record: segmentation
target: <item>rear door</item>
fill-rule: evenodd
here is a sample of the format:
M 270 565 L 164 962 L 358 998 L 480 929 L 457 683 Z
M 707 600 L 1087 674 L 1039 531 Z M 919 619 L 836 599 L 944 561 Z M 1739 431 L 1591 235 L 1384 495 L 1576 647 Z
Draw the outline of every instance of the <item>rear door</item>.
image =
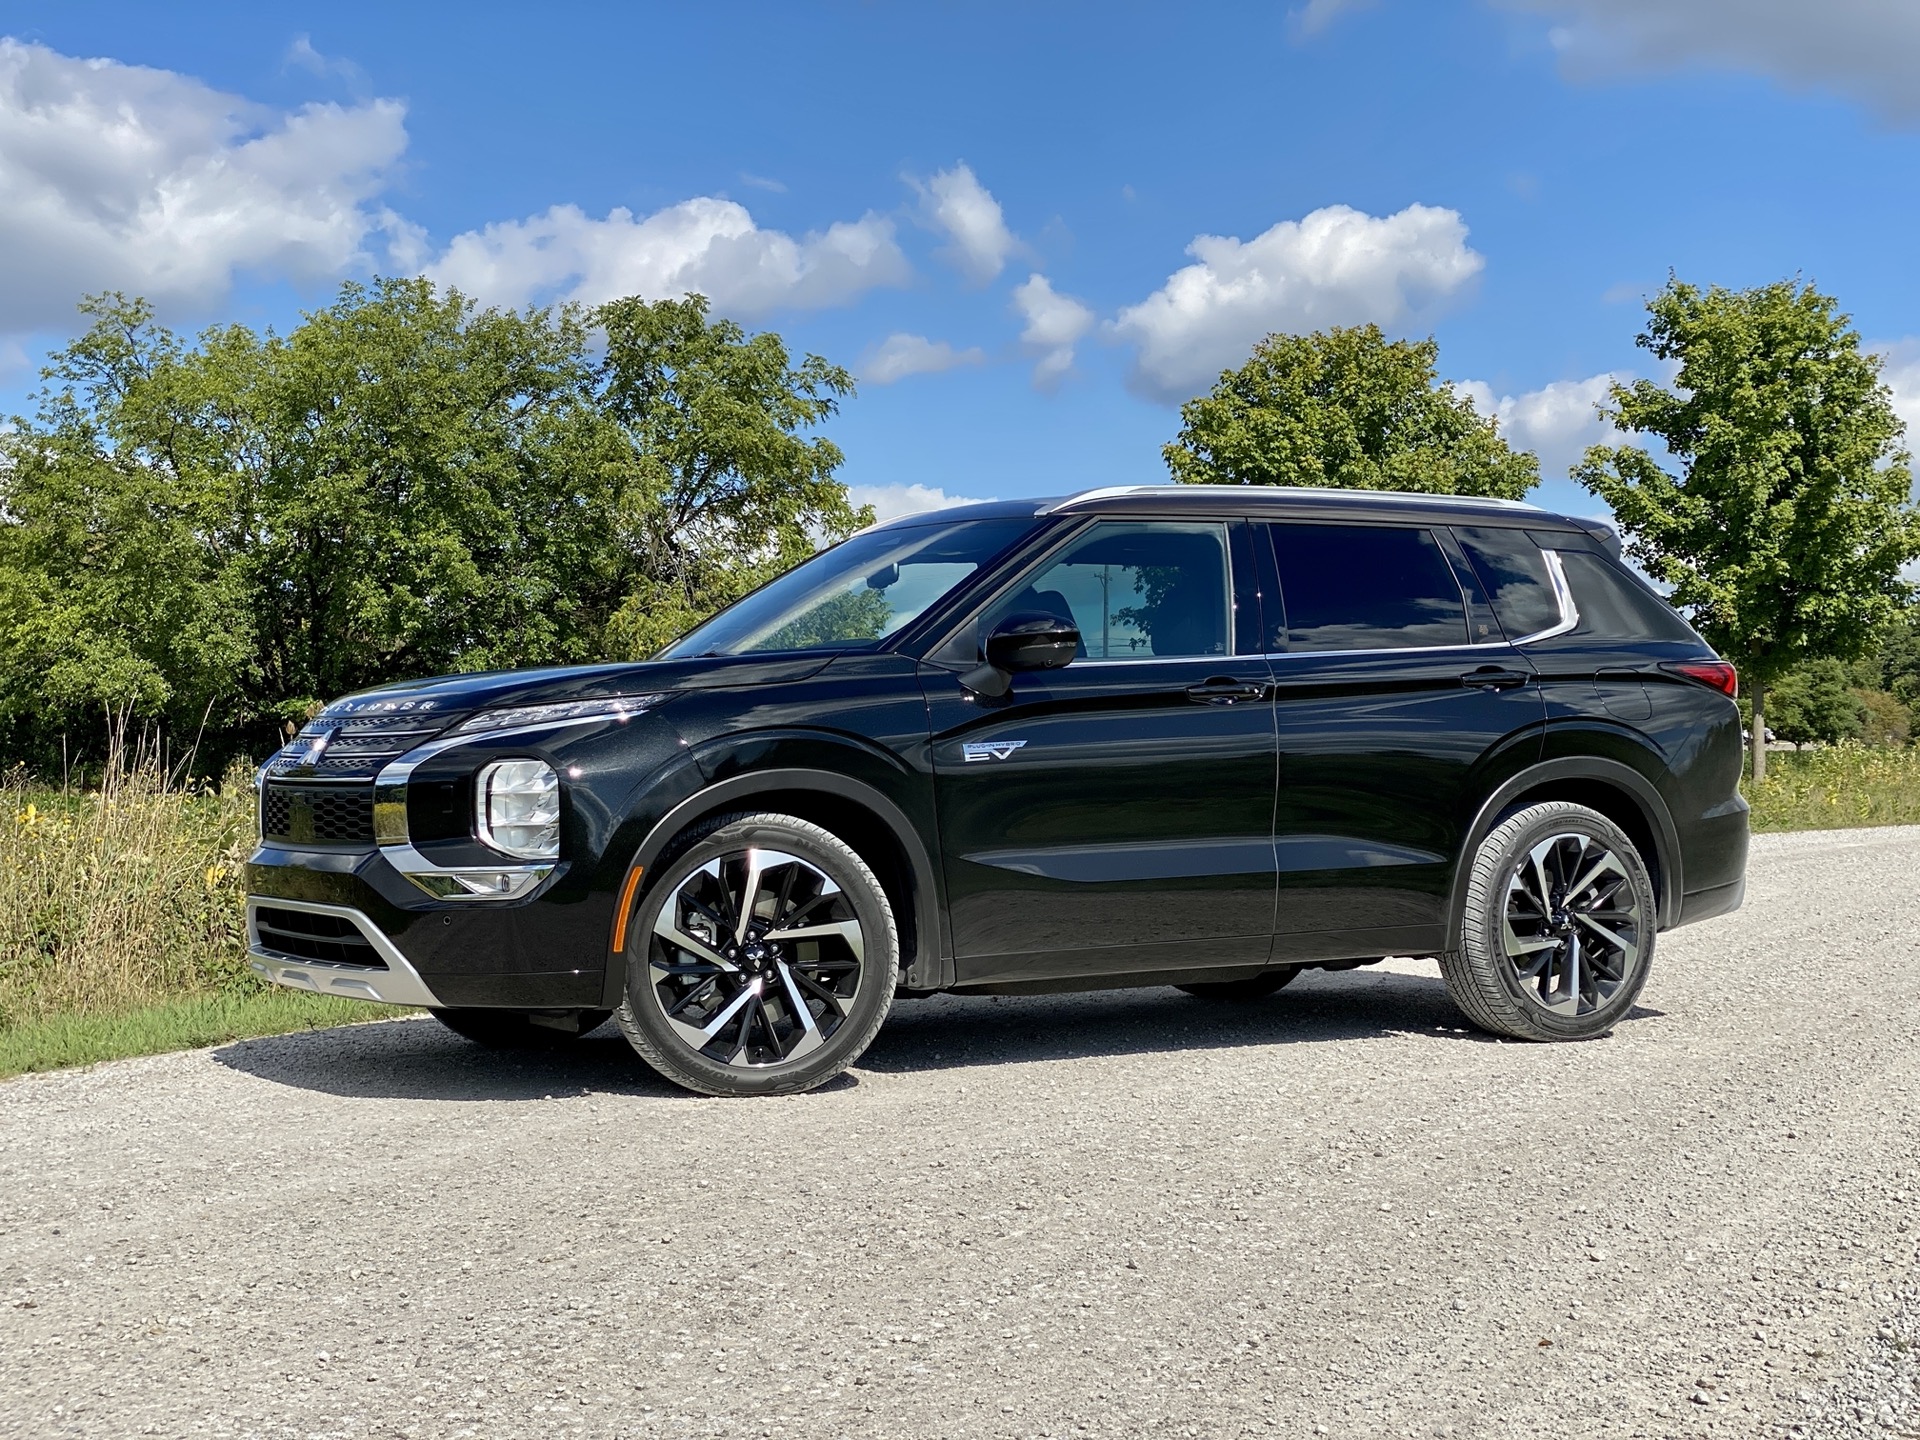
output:
M 958 980 L 979 983 L 1260 962 L 1270 950 L 1274 894 L 1271 836 L 1275 759 L 1269 664 L 1260 652 L 1250 528 L 1239 522 L 1111 519 L 1086 525 L 999 594 L 947 652 L 922 667 L 932 722 L 936 791 Z M 1062 669 L 1015 675 L 1010 693 L 997 701 L 969 691 L 958 678 L 978 661 L 980 639 L 1000 616 L 1022 611 L 1051 611 L 1075 621 L 1085 653 Z
M 1455 861 L 1478 804 L 1499 776 L 1539 757 L 1544 726 L 1543 696 L 1527 658 L 1508 643 L 1452 537 L 1444 528 L 1407 524 L 1281 522 L 1259 527 L 1274 559 L 1284 613 L 1271 636 L 1279 767 L 1275 836 L 1278 891 L 1276 959 L 1307 960 L 1431 952 L 1445 942 L 1447 904 Z

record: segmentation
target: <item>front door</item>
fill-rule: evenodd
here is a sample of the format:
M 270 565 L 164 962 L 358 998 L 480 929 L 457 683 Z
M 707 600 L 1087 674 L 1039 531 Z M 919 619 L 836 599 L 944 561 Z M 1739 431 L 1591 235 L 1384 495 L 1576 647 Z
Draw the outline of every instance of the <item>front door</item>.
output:
M 1263 524 L 1277 564 L 1285 621 L 1273 658 L 1279 773 L 1275 834 L 1278 880 L 1276 960 L 1307 960 L 1432 953 L 1445 942 L 1450 885 L 1459 849 L 1489 780 L 1539 756 L 1544 728 L 1545 701 L 1529 660 L 1506 641 L 1462 556 L 1456 574 L 1450 535 L 1415 525 L 1300 523 Z
M 1040 610 L 1073 619 L 1085 653 L 1062 669 L 1015 675 L 1009 695 L 993 700 L 969 691 L 958 678 L 970 664 L 923 666 L 932 723 L 936 791 L 958 979 L 965 984 L 1261 962 L 1270 950 L 1274 894 L 1271 835 L 1275 758 L 1268 661 L 1256 652 L 1259 629 L 1248 526 L 1213 522 L 1104 520 L 1082 529 L 988 605 L 966 640 L 965 660 L 999 617 Z

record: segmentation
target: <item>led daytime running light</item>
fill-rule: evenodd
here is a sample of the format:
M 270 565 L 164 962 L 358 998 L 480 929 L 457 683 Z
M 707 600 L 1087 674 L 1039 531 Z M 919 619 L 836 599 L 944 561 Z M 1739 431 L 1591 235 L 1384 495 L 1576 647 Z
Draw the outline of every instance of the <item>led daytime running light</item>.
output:
M 453 734 L 497 731 L 606 718 L 624 720 L 657 704 L 664 696 L 660 694 L 646 694 L 486 710 L 471 717 L 454 728 Z

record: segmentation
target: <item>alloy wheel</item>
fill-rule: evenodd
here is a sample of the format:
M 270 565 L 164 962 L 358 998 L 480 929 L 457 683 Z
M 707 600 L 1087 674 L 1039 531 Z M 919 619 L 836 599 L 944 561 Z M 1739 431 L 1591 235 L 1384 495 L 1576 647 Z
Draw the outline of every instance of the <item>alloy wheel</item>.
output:
M 1643 936 L 1641 903 L 1625 863 L 1610 847 L 1590 835 L 1562 832 L 1543 839 L 1531 847 L 1510 874 L 1506 889 L 1502 938 L 1504 953 L 1528 1002 L 1547 1012 L 1569 1018 L 1588 1014 L 1605 1006 L 1635 972 Z
M 823 1046 L 848 1018 L 866 974 L 866 940 L 850 897 L 815 864 L 792 854 L 765 848 L 749 848 L 712 858 L 681 880 L 660 908 L 650 938 L 649 989 L 675 1036 L 709 1060 L 733 1067 L 762 1068 L 798 1060 Z

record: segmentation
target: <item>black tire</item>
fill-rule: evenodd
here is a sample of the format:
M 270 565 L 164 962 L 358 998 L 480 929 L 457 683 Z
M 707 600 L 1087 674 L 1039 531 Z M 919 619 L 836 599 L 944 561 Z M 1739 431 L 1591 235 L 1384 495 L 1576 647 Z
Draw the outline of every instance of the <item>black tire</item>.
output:
M 1549 802 L 1524 808 L 1503 819 L 1482 842 L 1473 857 L 1459 924 L 1460 948 L 1439 958 L 1450 998 L 1476 1027 L 1500 1036 L 1541 1041 L 1593 1039 L 1606 1034 L 1631 1010 L 1650 974 L 1658 922 L 1655 889 L 1645 863 L 1631 839 L 1607 817 L 1587 807 L 1567 802 Z
M 577 1030 L 535 1023 L 527 1013 L 517 1011 L 487 1008 L 438 1008 L 429 1012 L 446 1027 L 467 1039 L 492 1049 L 549 1049 L 563 1047 L 590 1033 L 611 1017 L 612 1012 L 597 1010 L 580 1012 Z
M 787 1094 L 810 1090 L 844 1071 L 864 1052 L 889 1012 L 900 969 L 898 933 L 890 903 L 872 871 L 851 847 L 823 827 L 783 813 L 751 813 L 718 817 L 684 837 L 643 895 L 628 926 L 626 995 L 615 1016 L 631 1046 L 652 1069 L 689 1090 L 716 1096 Z
M 1260 999 L 1277 992 L 1297 977 L 1300 968 L 1289 966 L 1238 980 L 1218 982 L 1201 982 L 1179 985 L 1174 988 L 1194 997 L 1211 1001 L 1250 1001 Z

